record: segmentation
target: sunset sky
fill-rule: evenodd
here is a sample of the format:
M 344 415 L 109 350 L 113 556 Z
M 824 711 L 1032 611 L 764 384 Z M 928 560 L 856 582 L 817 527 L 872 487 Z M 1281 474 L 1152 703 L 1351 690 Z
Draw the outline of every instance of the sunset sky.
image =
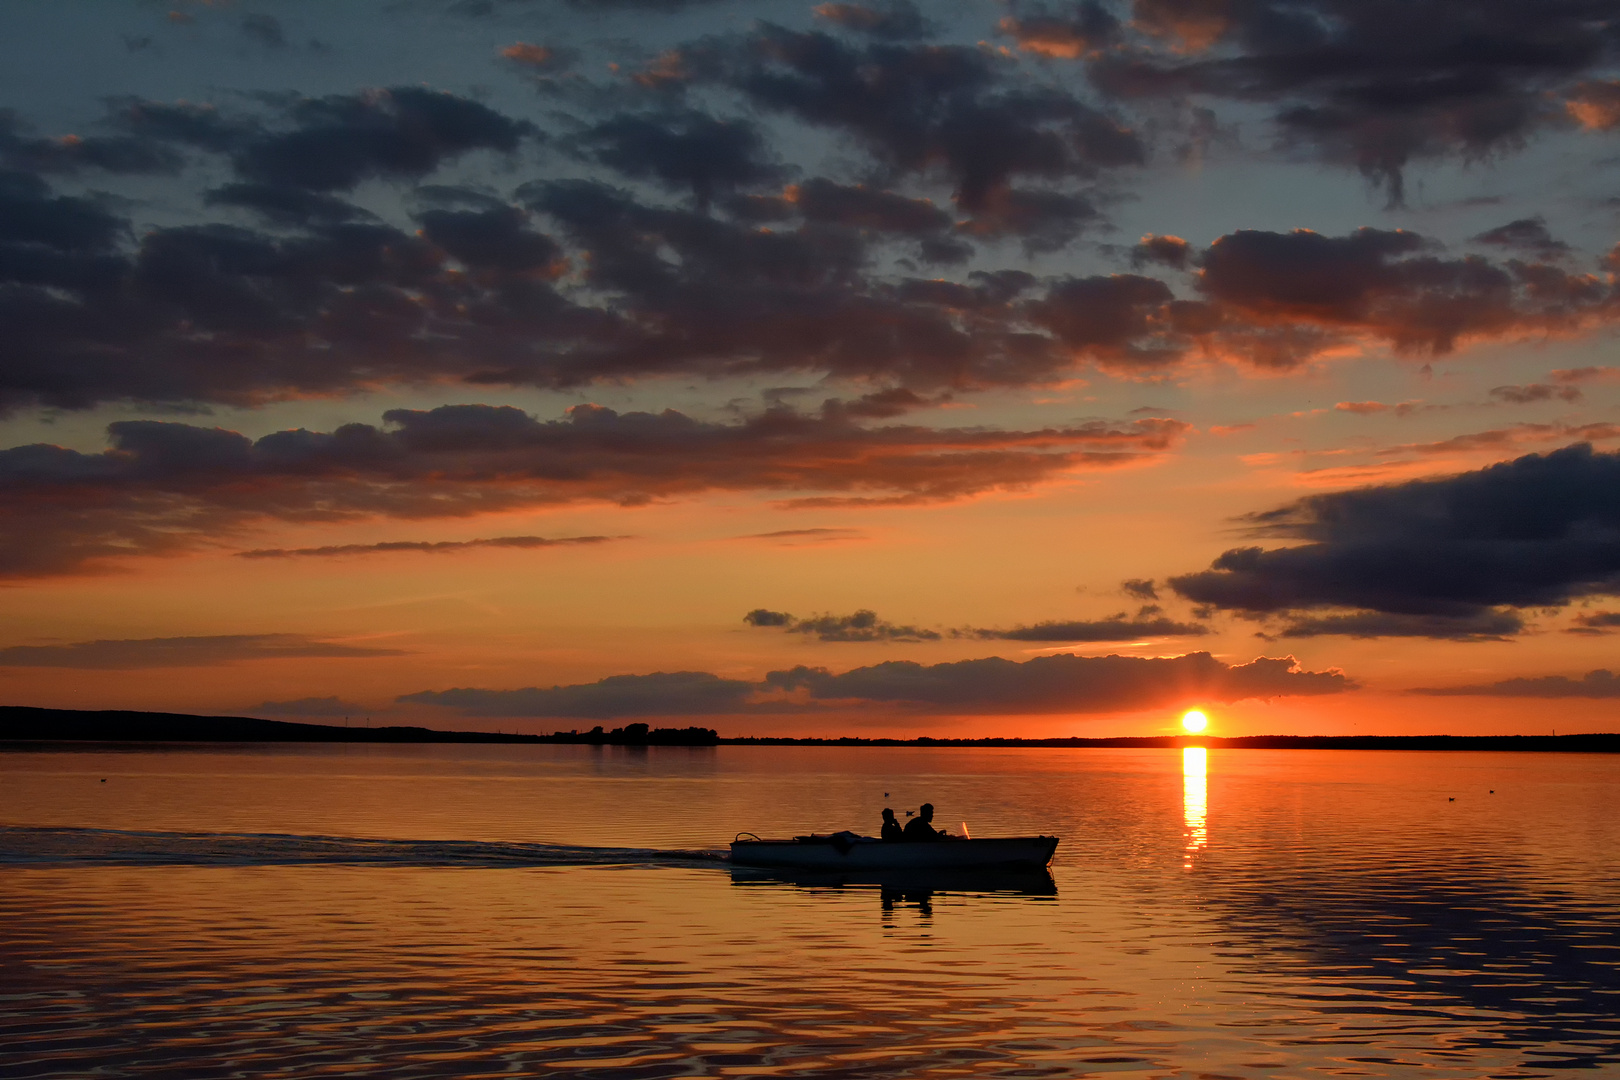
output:
M 368 0 L 192 3 L 5 5 L 0 23 L 0 702 L 25 705 L 149 709 L 525 731 L 700 723 L 728 734 L 1136 735 L 1175 731 L 1181 709 L 1203 707 L 1213 734 L 1615 731 L 1620 602 L 1620 4 L 1609 0 L 1157 0 L 927 5 L 699 0 Z

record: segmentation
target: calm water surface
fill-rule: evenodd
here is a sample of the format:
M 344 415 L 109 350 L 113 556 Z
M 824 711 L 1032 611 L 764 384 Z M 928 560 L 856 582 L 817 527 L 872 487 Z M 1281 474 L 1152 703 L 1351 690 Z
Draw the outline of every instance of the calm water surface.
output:
M 1392 752 L 759 748 L 351 747 L 0 752 L 0 1077 L 537 1076 L 601 1078 L 722 1077 L 1503 1077 L 1620 1075 L 1620 759 L 1602 756 Z M 901 890 L 737 878 L 715 854 L 741 828 L 768 835 L 849 827 L 875 832 L 881 807 L 912 808 L 927 800 L 977 835 L 1055 833 L 1063 838 L 1050 880 L 920 883 Z

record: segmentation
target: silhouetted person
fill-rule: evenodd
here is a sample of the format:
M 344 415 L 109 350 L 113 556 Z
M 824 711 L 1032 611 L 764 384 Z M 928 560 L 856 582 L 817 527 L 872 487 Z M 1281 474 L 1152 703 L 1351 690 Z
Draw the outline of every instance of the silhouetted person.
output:
M 882 812 L 883 821 L 880 832 L 880 839 L 885 842 L 897 842 L 904 839 L 903 830 L 896 818 L 893 809 L 885 808 Z
M 932 823 L 934 812 L 933 804 L 925 803 L 919 809 L 917 816 L 907 823 L 903 830 L 903 839 L 908 842 L 930 842 L 945 839 L 946 834 L 933 828 Z

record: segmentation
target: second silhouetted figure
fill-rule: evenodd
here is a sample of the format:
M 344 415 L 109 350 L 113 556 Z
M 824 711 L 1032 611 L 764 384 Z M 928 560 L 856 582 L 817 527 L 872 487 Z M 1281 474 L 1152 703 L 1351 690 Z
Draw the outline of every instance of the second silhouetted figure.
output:
M 932 823 L 935 808 L 929 803 L 924 803 L 919 809 L 917 816 L 906 824 L 903 830 L 903 840 L 910 842 L 926 842 L 946 839 L 946 834 L 933 828 Z

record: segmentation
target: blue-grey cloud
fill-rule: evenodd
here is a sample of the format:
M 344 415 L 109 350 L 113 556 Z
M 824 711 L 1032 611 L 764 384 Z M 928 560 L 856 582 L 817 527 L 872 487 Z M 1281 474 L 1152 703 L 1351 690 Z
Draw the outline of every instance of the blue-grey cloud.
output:
M 1609 699 L 1620 698 L 1620 676 L 1604 668 L 1589 671 L 1580 680 L 1561 675 L 1510 678 L 1491 683 L 1450 687 L 1412 689 L 1410 693 L 1436 696 L 1481 696 L 1531 698 L 1578 698 Z
M 611 676 L 594 683 L 509 690 L 460 688 L 403 695 L 400 702 L 448 707 L 475 716 L 576 717 L 601 720 L 630 717 L 800 713 L 833 710 L 902 708 L 913 714 L 942 715 L 1013 713 L 1097 713 L 1280 696 L 1333 694 L 1355 690 L 1356 684 L 1339 672 L 1300 671 L 1293 658 L 1259 658 L 1245 665 L 1227 665 L 1202 652 L 1173 658 L 1047 656 L 1021 662 L 990 658 L 932 665 L 894 661 L 835 674 L 824 668 L 799 667 L 769 673 L 759 684 L 698 671 Z
M 1306 542 L 1283 548 L 1242 547 L 1224 552 L 1207 571 L 1172 577 L 1169 585 L 1186 598 L 1255 617 L 1282 618 L 1283 633 L 1422 636 L 1467 640 L 1503 637 L 1521 629 L 1521 610 L 1562 606 L 1580 598 L 1620 593 L 1620 454 L 1595 452 L 1585 443 L 1544 455 L 1532 455 L 1460 475 L 1313 496 L 1245 519 L 1257 534 Z
M 823 642 L 905 642 L 938 641 L 944 637 L 939 631 L 907 625 L 894 624 L 877 616 L 874 611 L 863 609 L 847 615 L 819 614 L 799 619 L 787 613 L 760 608 L 747 613 L 743 621 L 752 626 L 764 628 L 779 628 L 787 632 L 812 636 Z

